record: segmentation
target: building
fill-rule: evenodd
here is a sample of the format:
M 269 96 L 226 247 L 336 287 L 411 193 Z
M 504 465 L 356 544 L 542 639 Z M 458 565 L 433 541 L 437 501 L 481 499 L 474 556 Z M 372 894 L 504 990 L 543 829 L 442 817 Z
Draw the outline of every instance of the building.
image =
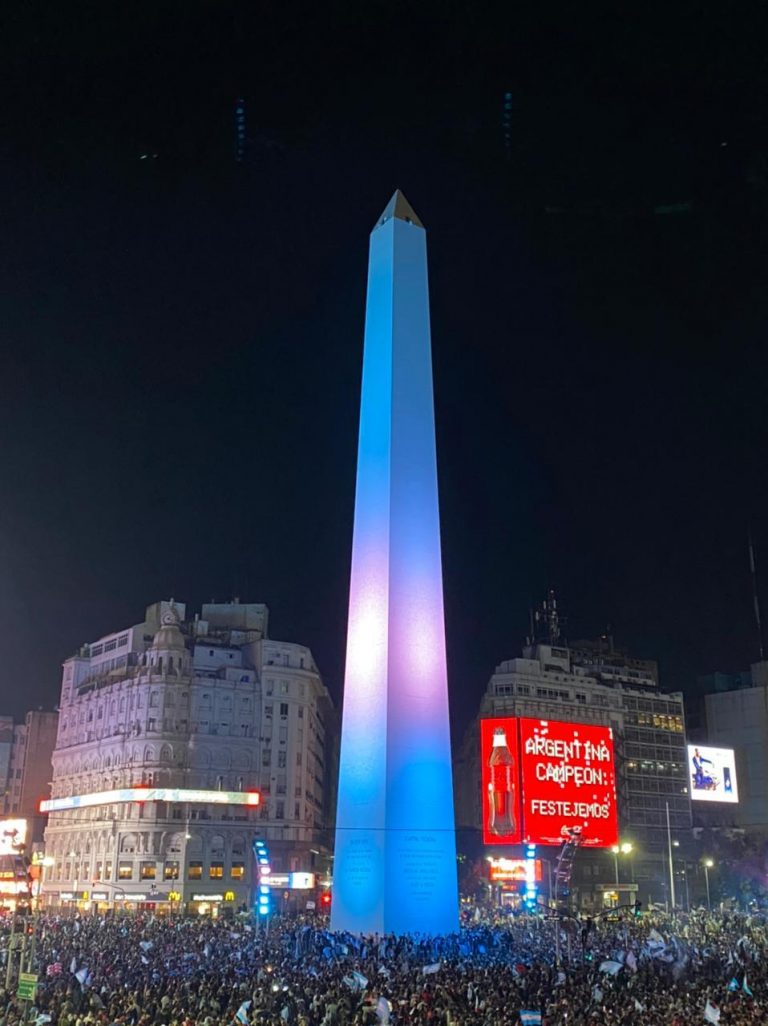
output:
M 463 848 L 477 854 L 482 816 L 479 751 L 479 720 L 488 717 L 523 717 L 599 724 L 613 728 L 615 742 L 617 789 L 621 841 L 633 847 L 623 867 L 610 851 L 580 852 L 573 882 L 580 904 L 587 908 L 599 907 L 610 894 L 615 901 L 615 884 L 622 880 L 622 900 L 626 899 L 630 884 L 636 884 L 642 901 L 667 901 L 668 885 L 667 805 L 672 835 L 683 853 L 691 837 L 692 820 L 687 775 L 683 695 L 661 693 L 655 662 L 634 659 L 614 647 L 608 635 L 593 642 L 580 642 L 571 649 L 556 630 L 547 629 L 547 642 L 530 639 L 521 657 L 501 662 L 492 675 L 475 719 L 466 732 L 455 769 L 457 796 L 457 823 Z
M 12 716 L 0 716 L 0 785 L 3 797 L 3 813 L 8 814 L 10 810 L 10 805 L 13 787 L 10 772 L 14 733 L 14 721 Z
M 400 191 L 395 193 L 371 232 L 345 681 L 331 921 L 334 929 L 371 933 L 446 933 L 458 930 L 458 899 L 444 623 L 427 272 L 426 231 Z
M 163 911 L 175 907 L 204 912 L 251 903 L 254 885 L 253 844 L 257 838 L 269 842 L 275 873 L 315 873 L 328 841 L 331 776 L 325 754 L 335 731 L 332 705 L 309 648 L 268 639 L 268 609 L 264 604 L 210 603 L 188 621 L 185 606 L 172 600 L 150 605 L 143 622 L 98 639 L 64 662 L 58 736 L 54 753 L 51 798 L 47 803 L 46 856 L 54 862 L 45 871 L 43 892 L 46 905 L 152 905 Z
M 40 813 L 40 802 L 49 795 L 52 778 L 52 758 L 57 736 L 59 715 L 57 711 L 34 710 L 27 713 L 23 724 L 13 726 L 13 740 L 10 756 L 6 804 L 6 813 L 12 817 L 26 819 L 28 823 L 27 836 L 28 845 L 42 841 L 45 818 Z
M 734 749 L 740 801 L 735 805 L 708 804 L 697 811 L 697 822 L 704 827 L 737 828 L 753 833 L 768 833 L 768 660 L 752 664 L 750 671 L 732 674 L 718 673 L 700 679 L 699 684 L 704 692 L 705 721 L 702 742 L 715 747 Z

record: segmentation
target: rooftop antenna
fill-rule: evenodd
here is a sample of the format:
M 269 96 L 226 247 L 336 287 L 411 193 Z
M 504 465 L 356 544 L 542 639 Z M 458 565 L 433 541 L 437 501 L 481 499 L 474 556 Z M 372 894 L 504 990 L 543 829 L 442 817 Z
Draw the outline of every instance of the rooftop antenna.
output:
M 760 662 L 764 661 L 764 648 L 763 633 L 760 609 L 759 595 L 755 555 L 753 541 L 750 528 L 748 535 L 748 540 L 749 558 L 752 587 L 754 612 L 758 635 Z

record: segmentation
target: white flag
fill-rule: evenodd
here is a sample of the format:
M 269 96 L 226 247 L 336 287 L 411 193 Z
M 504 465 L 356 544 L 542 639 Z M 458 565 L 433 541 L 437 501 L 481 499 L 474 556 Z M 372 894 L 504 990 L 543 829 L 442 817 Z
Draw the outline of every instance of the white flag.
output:
M 388 1026 L 390 1020 L 390 1016 L 392 1008 L 391 1004 L 385 996 L 381 995 L 378 1000 L 376 1010 L 376 1015 L 381 1026 Z
M 720 1010 L 717 1006 L 713 1005 L 708 998 L 704 1010 L 704 1017 L 707 1022 L 715 1024 L 719 1024 L 721 1015 Z
M 600 964 L 599 969 L 600 972 L 608 973 L 613 976 L 617 975 L 622 967 L 622 963 L 614 960 L 605 960 Z
M 436 973 L 440 970 L 440 962 L 432 964 L 423 967 L 422 971 L 423 975 L 428 975 Z

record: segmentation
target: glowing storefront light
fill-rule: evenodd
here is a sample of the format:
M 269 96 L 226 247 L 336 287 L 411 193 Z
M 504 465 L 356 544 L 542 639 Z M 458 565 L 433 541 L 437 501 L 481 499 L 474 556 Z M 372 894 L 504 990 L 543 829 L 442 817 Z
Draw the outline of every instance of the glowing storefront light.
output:
M 458 929 L 458 904 L 447 689 L 425 230 L 400 192 L 396 192 L 370 236 L 369 267 L 336 838 L 331 928 L 355 932 L 442 933 Z

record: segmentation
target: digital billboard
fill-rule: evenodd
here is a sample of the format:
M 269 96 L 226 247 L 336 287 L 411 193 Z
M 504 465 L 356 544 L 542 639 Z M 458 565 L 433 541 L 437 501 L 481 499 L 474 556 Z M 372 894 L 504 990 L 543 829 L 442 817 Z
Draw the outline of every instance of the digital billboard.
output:
M 687 750 L 689 779 L 691 788 L 690 792 L 691 800 L 727 803 L 738 803 L 738 790 L 734 750 L 700 745 L 688 745 Z
M 574 829 L 581 833 L 581 846 L 598 848 L 614 846 L 618 840 L 618 829 L 613 734 L 609 727 L 549 720 L 519 719 L 519 745 L 522 785 L 523 842 L 530 844 L 556 845 L 562 843 Z
M 40 802 L 40 813 L 47 813 L 116 803 L 163 801 L 171 803 L 203 803 L 257 806 L 260 802 L 260 793 L 255 791 L 244 791 L 203 790 L 142 786 L 47 799 Z
M 520 843 L 522 836 L 520 809 L 520 770 L 518 750 L 518 721 L 514 718 L 492 718 L 481 720 L 481 769 L 483 838 L 485 844 L 508 845 Z
M 526 859 L 512 859 L 500 857 L 490 859 L 489 866 L 489 879 L 494 882 L 504 882 L 525 883 L 528 879 L 529 866 Z M 536 882 L 542 882 L 542 861 L 535 858 L 532 875 Z
M 4 819 L 0 821 L 0 855 L 8 855 L 17 854 L 22 850 L 26 843 L 27 823 L 26 819 Z

